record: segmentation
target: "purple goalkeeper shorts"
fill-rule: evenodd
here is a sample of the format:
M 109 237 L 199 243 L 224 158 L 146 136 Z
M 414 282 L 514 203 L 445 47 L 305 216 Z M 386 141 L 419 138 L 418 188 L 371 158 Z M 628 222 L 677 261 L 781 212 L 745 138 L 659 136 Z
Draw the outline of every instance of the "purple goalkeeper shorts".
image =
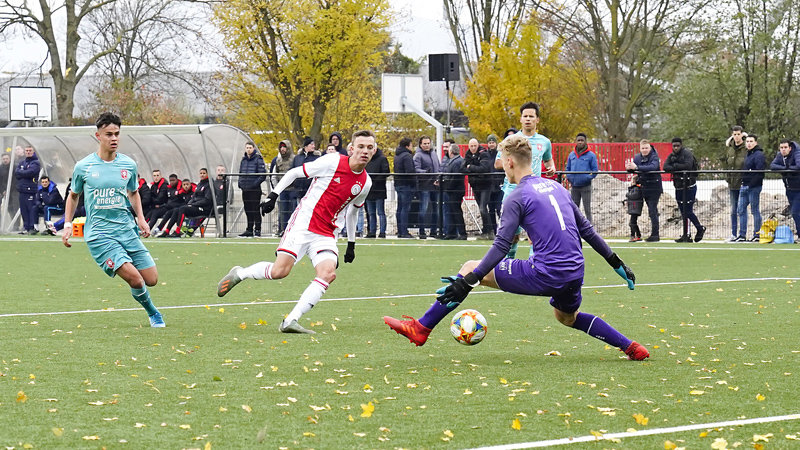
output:
M 549 280 L 533 267 L 529 260 L 513 259 L 503 259 L 493 270 L 498 287 L 503 291 L 516 294 L 538 296 L 551 296 L 550 304 L 561 312 L 572 313 L 578 310 L 582 302 L 581 288 L 583 281 L 582 277 L 569 281 L 556 284 L 553 280 Z

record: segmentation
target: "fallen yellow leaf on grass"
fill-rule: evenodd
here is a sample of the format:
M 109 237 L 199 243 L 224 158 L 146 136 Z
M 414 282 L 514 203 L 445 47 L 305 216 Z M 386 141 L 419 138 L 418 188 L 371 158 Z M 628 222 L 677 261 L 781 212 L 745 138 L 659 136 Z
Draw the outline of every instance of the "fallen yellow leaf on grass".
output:
M 82 439 L 87 440 L 98 440 L 100 439 L 99 436 L 93 435 L 89 436 L 83 436 Z
M 58 428 L 54 427 L 53 429 L 52 427 L 52 432 L 56 437 L 60 437 L 63 435 L 64 429 L 62 428 Z
M 26 402 L 28 398 L 24 391 L 19 391 L 17 394 L 16 401 L 20 403 L 24 403 Z
M 771 433 L 769 433 L 765 435 L 760 435 L 754 434 L 753 437 L 753 442 L 758 442 L 762 441 L 765 442 L 769 442 L 770 437 L 771 438 L 775 436 Z
M 712 444 L 711 443 L 711 448 L 717 450 L 723 450 L 727 449 L 728 444 L 726 440 L 723 438 L 716 438 Z
M 367 418 L 371 417 L 371 416 L 375 409 L 375 407 L 372 402 L 367 403 L 369 404 L 361 404 L 362 411 L 361 416 L 362 417 Z
M 305 437 L 315 437 L 316 435 L 312 432 L 304 432 L 303 435 Z
M 765 396 L 759 393 L 758 395 L 757 393 L 756 400 L 759 401 L 763 401 L 765 400 Z
M 191 425 L 187 424 L 182 424 L 178 426 L 180 427 L 179 428 L 186 430 L 187 430 L 191 429 Z
M 239 324 L 239 328 L 243 330 L 247 328 L 247 326 L 246 322 L 243 322 Z
M 210 450 L 212 449 L 212 445 L 211 442 L 206 442 L 206 444 L 204 446 L 204 450 Z
M 252 408 L 248 405 L 241 405 L 242 409 L 247 412 L 250 413 L 252 412 Z
M 521 423 L 519 419 L 515 418 L 512 422 L 511 427 L 512 429 L 517 430 L 521 430 Z
M 671 441 L 668 440 L 664 442 L 664 449 L 667 450 L 673 450 L 677 448 L 677 445 Z
M 637 424 L 646 426 L 649 422 L 649 418 L 646 417 L 641 414 L 634 414 L 633 417 L 635 420 Z
M 690 395 L 701 395 L 705 394 L 705 391 L 701 390 L 692 390 L 691 392 L 690 390 Z

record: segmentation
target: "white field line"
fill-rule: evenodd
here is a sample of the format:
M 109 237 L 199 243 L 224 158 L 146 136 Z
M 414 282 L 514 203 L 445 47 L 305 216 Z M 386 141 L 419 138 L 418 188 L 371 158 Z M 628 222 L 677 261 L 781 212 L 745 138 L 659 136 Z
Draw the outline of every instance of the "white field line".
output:
M 481 447 L 480 450 L 504 450 L 536 448 L 587 442 L 610 440 L 652 435 L 677 433 L 695 430 L 759 424 L 800 419 L 800 414 L 791 414 L 787 415 L 774 416 L 698 424 L 687 425 L 664 428 L 660 428 L 641 430 L 630 432 L 608 433 L 601 436 L 588 435 L 584 436 L 522 443 L 493 446 Z
M 640 287 L 697 284 L 722 283 L 757 281 L 800 281 L 800 278 L 780 277 L 764 277 L 762 278 L 749 278 L 679 281 L 636 284 Z M 158 306 L 159 310 L 241 306 L 280 304 L 292 304 L 298 301 L 294 300 L 263 301 L 224 303 L 195 304 L 191 305 Z M 105 309 L 47 312 L 15 313 L 0 314 L 0 318 L 13 317 L 40 316 L 65 315 L 75 314 L 141 311 L 141 308 L 131 308 Z M 321 299 L 325 302 L 345 301 L 378 300 L 423 297 L 433 297 L 434 293 L 425 293 L 423 294 L 404 294 L 384 296 L 352 297 Z M 583 286 L 583 289 L 627 288 L 627 285 L 605 285 Z M 503 294 L 503 291 L 495 290 L 472 292 L 472 295 L 489 294 Z

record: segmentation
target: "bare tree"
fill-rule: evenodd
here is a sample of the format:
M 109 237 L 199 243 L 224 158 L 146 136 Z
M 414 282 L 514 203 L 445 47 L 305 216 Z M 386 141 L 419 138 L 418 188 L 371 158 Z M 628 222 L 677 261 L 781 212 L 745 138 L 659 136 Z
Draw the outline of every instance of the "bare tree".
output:
M 636 112 L 652 100 L 679 65 L 681 59 L 704 49 L 703 41 L 697 39 L 703 23 L 697 19 L 714 0 L 632 0 L 578 1 L 568 0 L 564 2 L 542 2 L 538 4 L 541 17 L 548 17 L 551 31 L 581 49 L 581 55 L 588 58 L 599 75 L 599 88 L 596 92 L 601 102 L 600 120 L 607 138 L 613 141 L 626 140 L 628 127 L 634 121 Z
M 489 44 L 497 40 L 508 46 L 512 45 L 518 34 L 520 25 L 526 20 L 531 11 L 530 2 L 523 0 L 443 0 L 446 18 L 460 58 L 461 71 L 467 79 L 472 79 L 474 67 L 473 62 L 477 62 L 482 54 L 482 44 Z
M 121 36 L 116 36 L 110 45 L 89 56 L 85 61 L 79 64 L 78 49 L 82 36 L 79 30 L 82 22 L 93 12 L 99 9 L 112 6 L 115 0 L 94 1 L 90 0 L 66 0 L 58 2 L 39 1 L 32 5 L 32 1 L 15 2 L 8 0 L 2 0 L 0 4 L 0 33 L 8 32 L 19 27 L 25 34 L 42 40 L 47 46 L 50 63 L 49 71 L 55 87 L 57 114 L 57 125 L 69 125 L 73 123 L 74 94 L 77 84 L 90 68 L 102 57 L 110 53 L 120 40 Z M 62 34 L 54 22 L 54 16 L 62 10 L 66 17 L 66 25 Z

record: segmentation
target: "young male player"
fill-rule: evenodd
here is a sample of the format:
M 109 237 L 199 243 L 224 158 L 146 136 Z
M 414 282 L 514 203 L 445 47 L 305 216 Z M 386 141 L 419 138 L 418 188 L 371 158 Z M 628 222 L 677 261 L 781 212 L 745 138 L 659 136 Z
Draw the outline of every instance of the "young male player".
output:
M 532 151 L 531 165 L 532 173 L 537 176 L 541 176 L 542 163 L 547 170 L 546 175 L 553 175 L 555 172 L 555 165 L 552 155 L 552 145 L 550 140 L 543 135 L 538 133 L 538 126 L 540 119 L 540 108 L 538 104 L 530 101 L 523 104 L 520 108 L 520 116 L 521 130 L 516 134 L 525 137 L 528 141 Z M 506 177 L 503 184 L 503 203 L 516 187 L 516 183 L 510 182 L 508 177 Z M 521 229 L 518 229 L 507 256 L 513 259 L 516 255 Z M 501 158 L 501 152 L 497 152 L 494 165 L 496 169 L 503 169 L 503 164 Z
M 74 167 L 71 187 L 66 203 L 64 216 L 65 220 L 62 241 L 66 247 L 71 247 L 69 240 L 72 235 L 72 222 L 80 194 L 84 196 L 86 215 L 84 234 L 87 247 L 98 265 L 111 277 L 118 275 L 129 284 L 134 299 L 142 305 L 148 314 L 151 327 L 159 328 L 166 327 L 163 318 L 152 302 L 147 287 L 157 285 L 158 275 L 154 260 L 139 238 L 139 230 L 144 238 L 150 235 L 150 230 L 142 211 L 141 200 L 138 191 L 138 174 L 136 162 L 117 151 L 120 136 L 121 118 L 109 112 L 100 115 L 96 122 L 97 130 L 95 135 L 99 142 L 99 150 L 80 160 Z M 129 212 L 132 206 L 135 217 Z
M 248 278 L 276 280 L 288 276 L 292 268 L 304 255 L 308 255 L 315 269 L 316 277 L 305 290 L 291 312 L 280 324 L 279 331 L 286 333 L 301 333 L 314 334 L 314 331 L 306 329 L 298 323 L 299 318 L 316 305 L 336 276 L 335 271 L 338 265 L 337 234 L 343 223 L 346 210 L 346 228 L 349 242 L 344 257 L 345 263 L 351 263 L 355 258 L 355 238 L 357 212 L 364 204 L 372 182 L 365 169 L 376 150 L 375 134 L 371 131 L 364 130 L 354 133 L 351 141 L 352 153 L 349 157 L 338 153 L 327 154 L 314 161 L 288 171 L 262 205 L 262 213 L 266 214 L 272 211 L 280 194 L 298 178 L 312 178 L 313 182 L 295 210 L 277 247 L 275 263 L 262 261 L 245 268 L 234 266 L 218 284 L 218 296 L 222 297 L 243 280 Z M 351 204 L 356 207 L 347 208 Z
M 555 181 L 532 175 L 530 144 L 524 136 L 514 135 L 501 142 L 503 168 L 510 182 L 519 184 L 504 202 L 500 226 L 495 241 L 481 261 L 466 261 L 456 277 L 442 278 L 450 285 L 439 290 L 437 300 L 419 321 L 406 315 L 408 322 L 385 316 L 383 321 L 394 330 L 419 346 L 425 343 L 432 329 L 465 299 L 470 291 L 479 284 L 522 295 L 550 296 L 556 319 L 564 325 L 578 329 L 623 351 L 631 360 L 643 360 L 649 356 L 648 350 L 643 346 L 627 338 L 598 317 L 578 311 L 582 298 L 581 293 L 584 271 L 584 259 L 581 247 L 581 238 L 585 239 L 612 267 L 628 284 L 629 289 L 634 289 L 635 276 L 631 269 L 624 264 L 580 213 L 567 190 Z M 534 255 L 528 260 L 504 259 L 516 230 L 520 225 L 531 239 Z

